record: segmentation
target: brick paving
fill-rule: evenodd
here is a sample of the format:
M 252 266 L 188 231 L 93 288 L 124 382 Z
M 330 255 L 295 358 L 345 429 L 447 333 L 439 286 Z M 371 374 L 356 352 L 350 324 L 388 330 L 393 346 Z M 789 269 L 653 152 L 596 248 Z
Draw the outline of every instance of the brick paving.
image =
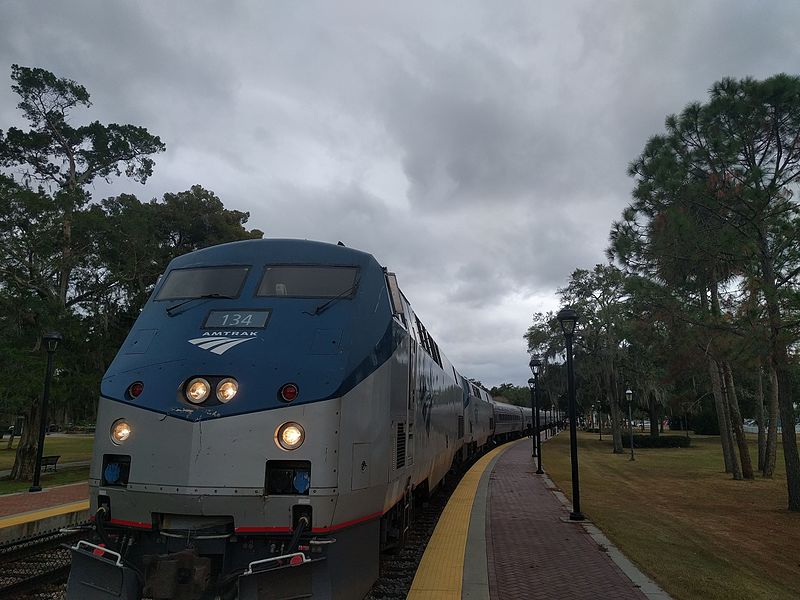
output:
M 31 493 L 27 492 L 22 492 L 0 496 L 0 517 L 8 516 L 52 507 L 88 499 L 88 481 L 49 488 L 45 488 L 40 492 Z
M 494 600 L 543 599 L 581 600 L 586 599 L 647 599 L 642 593 L 579 524 L 563 522 L 570 514 L 540 477 L 535 475 L 535 466 L 530 455 L 530 444 L 518 443 L 504 453 L 495 466 L 489 480 L 489 518 L 487 522 L 487 550 L 490 598 Z

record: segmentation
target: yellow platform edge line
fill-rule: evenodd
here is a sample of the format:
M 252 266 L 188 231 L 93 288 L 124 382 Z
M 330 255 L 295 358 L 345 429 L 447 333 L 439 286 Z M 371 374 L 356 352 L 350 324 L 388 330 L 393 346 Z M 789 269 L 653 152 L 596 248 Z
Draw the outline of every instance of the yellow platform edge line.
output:
M 0 519 L 0 529 L 1 529 L 48 518 L 65 514 L 89 509 L 89 500 L 82 500 L 66 504 L 60 505 L 45 509 L 23 513 Z
M 448 502 L 427 545 L 406 600 L 423 600 L 427 598 L 461 598 L 462 590 L 464 559 L 473 503 L 482 475 L 494 457 L 514 444 L 505 444 L 494 449 L 479 459 L 464 476 Z

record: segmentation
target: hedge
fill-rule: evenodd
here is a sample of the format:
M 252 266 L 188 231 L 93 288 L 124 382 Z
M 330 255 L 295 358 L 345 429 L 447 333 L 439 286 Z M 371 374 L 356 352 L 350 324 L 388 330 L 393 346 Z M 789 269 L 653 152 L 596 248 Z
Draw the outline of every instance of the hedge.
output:
M 634 435 L 634 448 L 682 448 L 690 446 L 690 438 L 685 436 L 667 435 L 663 435 L 656 437 L 652 437 L 648 435 Z M 623 447 L 630 448 L 630 436 L 626 434 L 622 437 Z

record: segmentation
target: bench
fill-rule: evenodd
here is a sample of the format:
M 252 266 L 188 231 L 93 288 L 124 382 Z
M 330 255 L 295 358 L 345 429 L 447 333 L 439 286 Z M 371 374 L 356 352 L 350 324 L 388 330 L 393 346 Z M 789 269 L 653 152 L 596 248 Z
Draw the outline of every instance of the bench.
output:
M 57 470 L 56 467 L 58 460 L 60 459 L 60 455 L 53 455 L 51 456 L 43 456 L 41 466 L 41 472 L 47 471 L 48 467 L 51 467 L 54 472 Z

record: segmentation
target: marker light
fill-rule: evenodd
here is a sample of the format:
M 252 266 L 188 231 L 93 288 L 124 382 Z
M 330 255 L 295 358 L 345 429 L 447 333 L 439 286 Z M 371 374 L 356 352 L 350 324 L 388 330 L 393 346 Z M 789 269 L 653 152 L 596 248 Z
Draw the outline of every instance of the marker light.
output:
M 217 398 L 221 403 L 226 403 L 235 397 L 238 391 L 238 384 L 234 378 L 226 378 L 219 382 L 217 386 L 216 393 Z
M 112 442 L 118 445 L 122 443 L 128 439 L 132 433 L 132 429 L 128 422 L 123 419 L 119 419 L 113 423 L 111 429 L 111 436 Z
M 136 398 L 142 393 L 144 386 L 143 382 L 137 381 L 130 385 L 128 389 L 128 393 L 131 398 Z
M 281 399 L 287 402 L 292 401 L 298 397 L 299 391 L 298 386 L 292 383 L 287 383 L 280 388 L 279 394 Z
M 285 450 L 293 450 L 298 448 L 303 444 L 305 436 L 304 430 L 300 424 L 293 422 L 287 422 L 280 426 L 276 435 L 276 441 L 281 448 Z
M 207 380 L 198 377 L 198 378 L 191 379 L 186 387 L 186 396 L 189 401 L 195 404 L 201 403 L 207 399 L 209 395 L 211 387 Z

